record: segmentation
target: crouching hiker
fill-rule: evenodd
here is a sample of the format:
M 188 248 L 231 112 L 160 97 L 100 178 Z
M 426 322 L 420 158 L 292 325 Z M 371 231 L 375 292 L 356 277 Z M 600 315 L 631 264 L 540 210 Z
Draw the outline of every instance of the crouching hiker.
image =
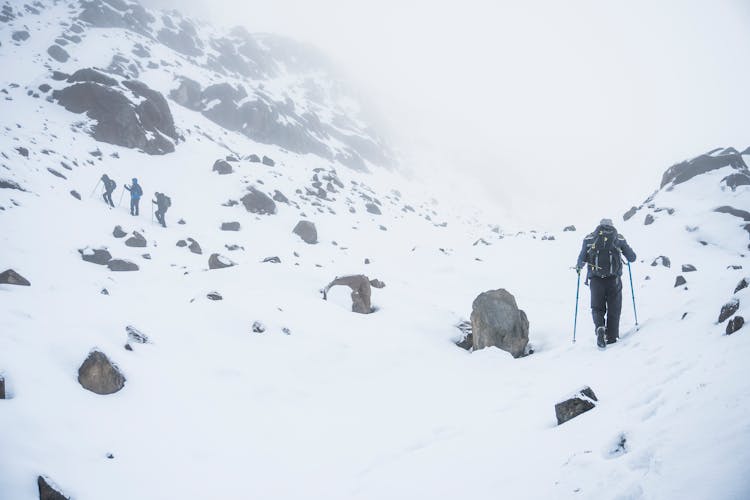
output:
M 162 193 L 156 192 L 155 195 L 156 199 L 151 202 L 157 205 L 157 210 L 155 211 L 155 215 L 157 220 L 162 226 L 166 228 L 166 225 L 164 216 L 166 212 L 171 205 L 171 199 L 166 195 Z
M 610 219 L 602 219 L 596 230 L 585 237 L 578 258 L 576 269 L 579 274 L 585 264 L 587 268 L 587 278 L 586 283 L 590 286 L 591 298 L 591 307 L 598 348 L 605 348 L 607 344 L 615 343 L 619 336 L 619 323 L 622 304 L 622 264 L 621 255 L 625 256 L 629 262 L 635 261 L 636 255 L 623 236 L 618 233 Z

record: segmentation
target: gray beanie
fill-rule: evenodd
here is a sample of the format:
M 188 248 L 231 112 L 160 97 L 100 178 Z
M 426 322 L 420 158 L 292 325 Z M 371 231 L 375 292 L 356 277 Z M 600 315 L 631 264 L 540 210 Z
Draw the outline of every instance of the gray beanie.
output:
M 603 226 L 614 227 L 612 220 L 608 218 L 604 218 L 599 222 L 600 226 Z

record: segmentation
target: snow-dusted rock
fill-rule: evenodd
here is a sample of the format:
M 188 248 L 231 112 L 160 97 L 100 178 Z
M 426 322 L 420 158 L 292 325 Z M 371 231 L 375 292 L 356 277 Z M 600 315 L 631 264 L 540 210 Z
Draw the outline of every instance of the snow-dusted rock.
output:
M 302 220 L 297 223 L 293 230 L 293 233 L 298 235 L 305 243 L 312 244 L 316 244 L 318 240 L 317 230 L 314 222 Z
M 101 265 L 106 265 L 112 258 L 111 254 L 107 249 L 103 248 L 94 249 L 89 247 L 79 250 L 83 260 L 89 262 Z
M 651 264 L 653 267 L 661 265 L 667 268 L 671 268 L 671 262 L 669 258 L 669 257 L 661 255 L 653 260 Z
M 558 426 L 594 408 L 598 401 L 597 397 L 591 388 L 586 386 L 570 398 L 555 405 L 555 410 Z
M 704 154 L 690 160 L 675 164 L 664 172 L 661 183 L 662 188 L 670 184 L 675 185 L 683 183 L 699 175 L 721 168 L 728 166 L 740 171 L 747 171 L 748 167 L 744 162 L 742 156 L 735 151 L 734 153 L 716 155 Z
M 737 315 L 728 322 L 726 329 L 725 334 L 730 335 L 734 333 L 743 327 L 744 323 L 744 317 Z
M 143 333 L 135 327 L 131 325 L 127 325 L 125 329 L 129 340 L 136 343 L 143 344 L 149 343 L 149 339 L 147 335 Z
M 276 204 L 268 195 L 251 186 L 248 189 L 249 192 L 242 197 L 241 201 L 248 212 L 265 215 L 275 214 L 277 209 Z
M 122 238 L 126 236 L 127 234 L 122 228 L 119 224 L 113 229 L 113 233 L 112 233 L 115 238 Z
M 30 282 L 22 276 L 12 269 L 8 269 L 0 273 L 0 284 L 5 284 L 25 286 L 30 286 Z
M 48 55 L 57 61 L 63 63 L 67 61 L 70 57 L 67 51 L 58 45 L 55 44 L 50 46 L 47 50 Z
M 682 285 L 686 284 L 686 280 L 682 275 L 678 275 L 675 280 L 674 287 L 682 286 Z
M 133 235 L 125 241 L 125 245 L 129 247 L 147 247 L 147 241 L 141 233 L 137 231 L 133 231 Z
M 738 311 L 740 304 L 740 299 L 734 298 L 722 306 L 718 319 L 718 323 L 722 323 Z
M 5 380 L 4 376 L 0 374 L 0 399 L 5 399 L 6 397 Z
M 564 226 L 563 232 L 575 232 L 576 230 L 576 226 L 574 225 L 570 225 L 565 227 Z
M 213 253 L 209 258 L 208 264 L 210 269 L 219 269 L 231 267 L 237 264 L 231 260 L 217 253 Z
M 351 294 L 352 304 L 352 312 L 363 314 L 368 314 L 372 312 L 371 299 L 371 285 L 369 279 L 363 275 L 351 275 L 349 276 L 337 277 L 322 290 L 324 300 L 327 299 L 327 294 L 331 287 L 340 285 L 347 286 L 352 290 Z
M 689 272 L 693 272 L 697 271 L 697 269 L 694 265 L 690 264 L 683 264 L 681 268 L 682 272 L 685 273 Z
M 69 500 L 66 496 L 59 491 L 59 487 L 46 477 L 40 475 L 37 479 L 38 492 L 39 496 L 39 500 Z
M 473 348 L 476 350 L 491 346 L 497 347 L 510 353 L 516 358 L 524 355 L 529 338 L 529 322 L 524 311 L 520 310 L 517 305 L 514 296 L 504 289 L 485 291 L 475 299 L 472 305 L 471 321 L 473 336 Z
M 225 175 L 233 173 L 233 169 L 231 165 L 226 160 L 220 159 L 216 160 L 212 168 L 212 171 L 217 173 L 220 175 Z
M 202 249 L 200 245 L 195 239 L 191 238 L 187 238 L 187 239 L 190 243 L 189 242 L 188 248 L 191 252 L 195 254 L 202 255 Z
M 262 163 L 267 166 L 275 166 L 275 161 L 269 157 L 268 157 L 264 155 L 262 159 Z
M 746 277 L 745 277 L 738 283 L 734 290 L 734 293 L 736 293 L 743 289 L 747 288 L 750 283 L 750 278 Z
M 82 387 L 97 394 L 104 395 L 111 394 L 123 389 L 126 379 L 119 370 L 109 359 L 105 354 L 97 350 L 93 350 L 88 356 L 78 370 L 78 381 Z
M 241 227 L 240 222 L 234 221 L 230 222 L 225 222 L 221 224 L 221 230 L 224 231 L 239 231 Z

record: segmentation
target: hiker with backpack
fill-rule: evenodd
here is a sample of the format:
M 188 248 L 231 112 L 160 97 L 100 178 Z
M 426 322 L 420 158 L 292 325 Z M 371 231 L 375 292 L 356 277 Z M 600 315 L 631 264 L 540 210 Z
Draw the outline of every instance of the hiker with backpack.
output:
M 111 196 L 114 191 L 116 187 L 116 182 L 110 178 L 107 174 L 103 174 L 100 180 L 102 181 L 104 188 L 103 198 L 106 203 L 113 207 L 115 206 Z
M 624 255 L 628 262 L 635 262 L 636 255 L 623 236 L 617 232 L 611 219 L 602 219 L 595 230 L 584 238 L 582 248 L 579 254 L 576 269 L 579 275 L 584 266 L 588 267 L 586 283 L 590 286 L 591 298 L 591 306 L 598 348 L 605 348 L 607 344 L 612 344 L 616 342 L 619 336 L 619 322 L 622 304 L 622 264 L 621 255 Z
M 156 200 L 152 200 L 152 203 L 157 205 L 157 209 L 154 214 L 157 220 L 162 226 L 166 228 L 164 216 L 166 212 L 171 205 L 171 199 L 166 195 L 162 193 L 156 192 L 155 194 Z
M 129 191 L 131 196 L 130 211 L 131 216 L 139 216 L 139 205 L 140 199 L 143 195 L 143 191 L 141 187 L 138 183 L 137 178 L 132 178 L 132 186 L 124 185 L 125 189 Z

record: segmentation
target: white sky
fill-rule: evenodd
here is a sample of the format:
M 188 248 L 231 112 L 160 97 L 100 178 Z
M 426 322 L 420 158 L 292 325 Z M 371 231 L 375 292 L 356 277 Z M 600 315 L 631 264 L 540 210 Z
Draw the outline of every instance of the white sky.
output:
M 446 171 L 461 176 L 517 215 L 543 225 L 548 219 L 590 222 L 604 216 L 615 218 L 656 189 L 663 170 L 677 161 L 720 146 L 748 147 L 750 139 L 746 122 L 750 106 L 750 2 L 743 0 L 636 0 L 603 2 L 595 0 L 458 1 L 390 0 L 367 2 L 340 0 L 278 0 L 263 2 L 236 0 L 150 0 L 146 4 L 177 7 L 220 24 L 243 24 L 251 31 L 280 33 L 314 44 L 328 54 L 369 97 L 371 105 L 385 118 L 409 167 L 424 176 Z

